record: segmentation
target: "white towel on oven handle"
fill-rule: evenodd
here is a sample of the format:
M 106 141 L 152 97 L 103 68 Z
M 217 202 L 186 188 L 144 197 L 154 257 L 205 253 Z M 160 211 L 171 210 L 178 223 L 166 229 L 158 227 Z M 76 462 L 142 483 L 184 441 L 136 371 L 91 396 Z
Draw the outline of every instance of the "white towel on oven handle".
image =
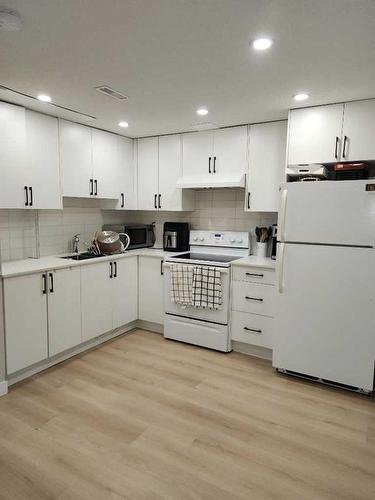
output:
M 194 266 L 193 276 L 192 293 L 192 298 L 193 306 L 197 308 L 202 308 L 216 310 L 222 309 L 223 302 L 222 291 L 221 269 L 216 267 L 202 266 Z

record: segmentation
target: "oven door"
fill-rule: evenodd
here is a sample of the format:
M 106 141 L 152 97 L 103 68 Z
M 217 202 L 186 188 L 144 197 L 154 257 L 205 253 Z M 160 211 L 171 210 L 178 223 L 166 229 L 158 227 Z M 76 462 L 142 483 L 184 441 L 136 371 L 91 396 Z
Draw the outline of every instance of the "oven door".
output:
M 222 296 L 223 300 L 222 309 L 218 310 L 214 310 L 182 306 L 172 302 L 170 290 L 170 266 L 167 261 L 164 265 L 164 297 L 165 313 L 170 314 L 177 315 L 182 317 L 203 320 L 224 325 L 228 325 L 229 309 L 230 285 L 230 268 L 222 268 L 221 276 L 222 280 Z

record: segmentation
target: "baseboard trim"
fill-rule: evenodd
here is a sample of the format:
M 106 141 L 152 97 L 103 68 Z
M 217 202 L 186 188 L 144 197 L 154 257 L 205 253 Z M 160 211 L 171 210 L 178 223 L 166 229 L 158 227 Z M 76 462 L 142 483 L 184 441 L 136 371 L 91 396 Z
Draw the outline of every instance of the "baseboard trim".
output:
M 62 353 L 42 361 L 32 366 L 8 376 L 7 385 L 10 386 L 34 375 L 48 368 L 84 352 L 94 348 L 114 338 L 127 333 L 139 327 L 137 320 L 115 330 L 105 333 L 78 346 Z
M 1 381 L 0 384 L 0 397 L 6 395 L 8 392 L 8 385 L 7 381 Z
M 150 331 L 156 333 L 163 334 L 164 332 L 164 327 L 162 324 L 141 320 L 137 320 L 136 325 L 136 327 L 142 329 Z
M 272 349 L 270 349 L 258 346 L 248 344 L 236 341 L 232 341 L 232 345 L 233 351 L 237 352 L 251 356 L 256 357 L 270 361 L 272 360 Z

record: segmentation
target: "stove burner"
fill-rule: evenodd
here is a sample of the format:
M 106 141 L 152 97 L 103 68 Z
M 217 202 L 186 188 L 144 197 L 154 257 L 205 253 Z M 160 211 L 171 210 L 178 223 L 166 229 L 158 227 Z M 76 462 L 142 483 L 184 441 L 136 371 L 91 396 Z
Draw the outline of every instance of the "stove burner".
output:
M 210 262 L 229 263 L 236 260 L 241 258 L 241 256 L 226 255 L 218 254 L 212 254 L 196 253 L 191 252 L 182 254 L 175 256 L 171 256 L 170 259 L 177 259 L 190 260 Z

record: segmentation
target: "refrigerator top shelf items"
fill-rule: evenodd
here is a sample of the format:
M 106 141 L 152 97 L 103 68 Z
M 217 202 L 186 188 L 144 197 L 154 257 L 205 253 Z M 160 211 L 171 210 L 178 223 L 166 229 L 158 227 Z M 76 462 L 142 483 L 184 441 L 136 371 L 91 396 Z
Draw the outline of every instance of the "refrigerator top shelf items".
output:
M 343 162 L 341 163 L 329 164 L 325 165 L 321 164 L 289 165 L 286 170 L 287 181 L 290 182 L 300 181 L 305 182 L 328 180 L 334 181 L 339 180 L 361 180 L 375 177 L 375 163 L 367 162 Z

